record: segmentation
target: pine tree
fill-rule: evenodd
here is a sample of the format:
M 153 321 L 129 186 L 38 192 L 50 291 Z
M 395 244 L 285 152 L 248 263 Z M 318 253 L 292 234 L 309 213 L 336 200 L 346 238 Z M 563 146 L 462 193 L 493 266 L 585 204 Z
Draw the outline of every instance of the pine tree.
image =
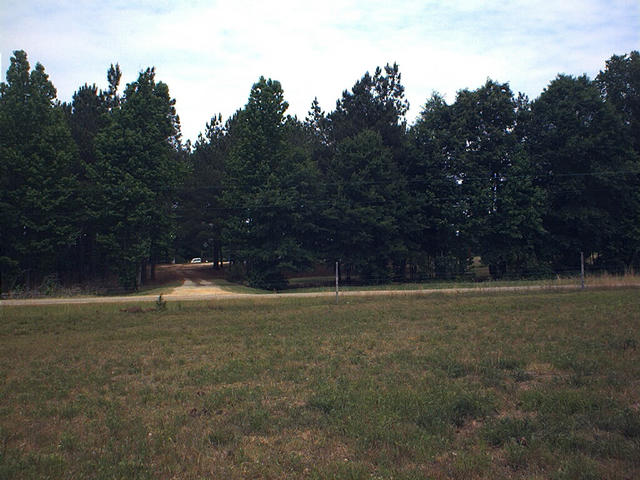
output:
M 55 272 L 64 253 L 76 244 L 79 234 L 78 220 L 76 215 L 75 198 L 78 188 L 76 176 L 77 164 L 77 152 L 66 122 L 63 110 L 56 98 L 56 90 L 39 62 L 32 71 L 24 51 L 15 51 L 6 76 L 7 82 L 0 84 L 0 265 L 4 289 L 17 280 L 31 286 L 44 275 Z
M 365 129 L 353 137 L 348 137 L 339 142 L 336 153 L 329 170 L 330 187 L 327 191 L 329 203 L 324 212 L 324 220 L 328 233 L 328 258 L 341 261 L 348 276 L 354 268 L 364 282 L 378 283 L 388 281 L 391 277 L 391 263 L 395 256 L 405 253 L 399 232 L 398 211 L 400 206 L 398 193 L 403 190 L 402 179 L 393 160 L 391 149 L 385 147 L 380 133 Z
M 99 226 L 97 241 L 106 252 L 124 287 L 128 289 L 135 289 L 139 286 L 148 262 L 153 266 L 158 260 L 167 258 L 174 238 L 174 206 L 177 188 L 182 177 L 183 168 L 181 152 L 179 119 L 175 111 L 175 101 L 170 98 L 168 86 L 161 82 L 156 82 L 154 69 L 150 68 L 140 73 L 137 81 L 127 85 L 122 100 L 111 112 L 108 125 L 99 132 L 96 139 L 96 163 L 88 167 L 91 178 L 96 187 L 97 193 L 94 209 Z
M 325 236 L 327 260 L 342 259 L 349 276 L 350 268 L 355 268 L 365 281 L 382 281 L 391 277 L 393 265 L 398 275 L 402 277 L 408 251 L 401 231 L 407 231 L 403 226 L 407 221 L 404 174 L 407 150 L 405 114 L 408 108 L 398 64 L 376 69 L 373 75 L 367 73 L 348 91 L 344 91 L 334 110 L 326 116 L 326 138 L 330 152 L 324 164 L 330 188 L 326 192 L 327 206 L 323 211 L 321 222 Z M 371 224 L 380 220 L 379 229 Z M 350 194 L 351 189 L 363 196 Z M 348 214 L 341 214 L 341 209 L 346 209 Z M 361 214 L 370 218 L 357 218 Z
M 316 172 L 308 154 L 292 147 L 290 140 L 293 119 L 285 116 L 288 105 L 279 82 L 262 77 L 253 85 L 247 105 L 238 115 L 235 137 L 226 168 L 224 197 L 229 216 L 226 231 L 228 250 L 233 261 L 246 265 L 250 284 L 257 287 L 272 289 L 282 288 L 286 285 L 285 272 L 310 265 L 314 257 L 309 247 L 310 230 L 315 228 L 312 210 Z
M 205 134 L 199 136 L 188 159 L 190 171 L 181 190 L 177 211 L 180 227 L 177 233 L 176 243 L 179 253 L 184 257 L 210 257 L 216 269 L 222 265 L 222 230 L 226 217 L 222 202 L 224 174 L 232 139 L 230 132 L 233 128 L 234 116 L 223 125 L 221 116 L 212 117 L 205 129 Z

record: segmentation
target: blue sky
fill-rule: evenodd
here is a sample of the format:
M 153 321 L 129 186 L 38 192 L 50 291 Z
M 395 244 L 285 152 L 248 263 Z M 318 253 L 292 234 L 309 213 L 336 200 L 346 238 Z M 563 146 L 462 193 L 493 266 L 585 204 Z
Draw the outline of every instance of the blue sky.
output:
M 412 122 L 433 90 L 441 93 L 451 103 L 459 89 L 480 87 L 487 78 L 510 83 L 512 89 L 535 98 L 558 73 L 595 76 L 612 54 L 621 54 L 640 49 L 640 0 L 480 1 L 427 1 L 405 0 L 388 1 L 326 0 L 321 2 L 228 0 L 224 1 L 153 1 L 143 0 L 90 2 L 77 0 L 22 1 L 4 0 L 0 13 L 0 44 L 2 79 L 14 49 L 25 49 L 32 64 L 43 63 L 62 100 L 70 100 L 74 91 L 84 82 L 106 88 L 106 72 L 110 64 L 119 62 L 123 71 L 123 84 L 135 80 L 139 71 L 155 65 L 158 79 L 166 82 L 176 100 L 184 138 L 195 139 L 210 117 L 220 112 L 225 118 L 246 103 L 252 84 L 262 75 L 281 81 L 292 114 L 304 117 L 315 95 L 326 112 L 332 110 L 342 91 L 350 88 L 363 74 L 387 63 L 398 62 L 410 105 L 408 119 Z

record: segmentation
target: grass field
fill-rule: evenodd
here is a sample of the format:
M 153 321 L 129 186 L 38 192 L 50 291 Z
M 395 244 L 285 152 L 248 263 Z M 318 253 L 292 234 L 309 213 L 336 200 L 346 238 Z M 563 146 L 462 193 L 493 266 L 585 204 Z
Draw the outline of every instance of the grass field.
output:
M 560 292 L 549 291 L 514 294 L 352 298 L 333 306 L 326 298 L 172 303 L 157 311 L 151 304 L 32 307 L 0 307 L 0 479 L 9 478 L 166 478 L 259 478 L 360 479 L 485 478 L 620 479 L 640 477 L 640 290 L 631 288 Z

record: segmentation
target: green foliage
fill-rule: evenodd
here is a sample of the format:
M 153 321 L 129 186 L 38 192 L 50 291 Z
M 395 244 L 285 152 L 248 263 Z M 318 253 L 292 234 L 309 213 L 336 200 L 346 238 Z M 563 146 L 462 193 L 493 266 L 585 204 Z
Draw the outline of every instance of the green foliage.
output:
M 41 276 L 56 271 L 58 254 L 73 246 L 77 240 L 79 232 L 77 211 L 74 206 L 77 188 L 77 151 L 70 134 L 62 109 L 55 99 L 56 91 L 40 63 L 31 71 L 25 51 L 15 51 L 6 76 L 7 83 L 0 84 L 0 186 L 0 276 L 8 285 L 19 279 L 29 287 Z
M 490 229 L 484 241 L 482 252 L 482 260 L 492 267 L 493 278 L 499 278 L 506 274 L 512 277 L 538 277 L 549 272 L 542 260 L 546 232 L 543 226 L 541 213 L 544 205 L 544 190 L 534 183 L 531 162 L 524 151 L 520 150 L 515 153 L 508 170 L 506 177 L 501 183 L 494 213 L 490 217 Z
M 540 173 L 539 184 L 546 192 L 546 204 L 543 216 L 543 225 L 552 237 L 545 247 L 557 268 L 579 267 L 579 252 L 583 251 L 586 258 L 593 254 L 603 266 L 615 269 L 616 264 L 629 265 L 637 249 L 637 232 L 638 198 L 637 168 L 624 132 L 622 121 L 610 104 L 604 102 L 596 85 L 585 76 L 577 78 L 560 74 L 533 104 L 529 148 L 533 163 Z
M 506 274 L 519 275 L 527 274 L 538 267 L 537 260 L 538 249 L 543 239 L 541 212 L 543 192 L 533 184 L 534 176 L 527 155 L 522 146 L 522 120 L 528 108 L 526 99 L 515 99 L 508 84 L 501 84 L 488 80 L 482 88 L 472 91 L 464 90 L 459 92 L 455 102 L 452 106 L 450 135 L 452 166 L 459 185 L 456 197 L 463 209 L 459 230 L 461 239 L 487 263 L 494 278 L 499 278 Z
M 402 179 L 393 161 L 392 152 L 384 146 L 381 135 L 371 130 L 365 130 L 350 138 L 346 138 L 338 144 L 336 154 L 329 167 L 329 175 L 332 185 L 328 193 L 331 203 L 324 213 L 326 226 L 329 232 L 329 258 L 339 259 L 342 263 L 353 267 L 360 273 L 363 280 L 373 282 L 384 282 L 389 280 L 391 273 L 389 268 L 391 259 L 401 250 L 397 212 L 400 207 L 399 194 L 402 189 Z
M 450 152 L 452 139 L 450 134 L 452 109 L 439 94 L 434 93 L 424 106 L 420 116 L 409 132 L 410 149 L 404 171 L 407 181 L 408 202 L 406 220 L 403 225 L 405 240 L 417 278 L 452 278 L 466 269 L 468 250 L 461 240 L 458 229 L 464 214 L 457 200 L 458 185 L 452 163 Z
M 616 242 L 608 245 L 605 257 L 613 257 L 618 259 L 618 263 L 627 267 L 640 268 L 640 201 L 638 197 L 640 190 L 640 53 L 636 50 L 627 55 L 618 56 L 614 55 L 607 61 L 605 70 L 600 72 L 596 78 L 596 82 L 605 101 L 612 106 L 621 118 L 625 135 L 625 140 L 630 142 L 632 150 L 625 153 L 627 160 L 624 165 L 627 170 L 622 177 L 628 186 L 629 191 L 624 200 L 628 205 L 617 229 Z
M 501 187 L 513 157 L 516 139 L 511 130 L 515 122 L 515 103 L 508 84 L 500 84 L 488 79 L 484 86 L 474 91 L 465 90 L 459 91 L 452 109 L 452 122 L 450 132 L 453 138 L 451 151 L 454 170 L 459 186 L 458 198 L 463 202 L 464 219 L 460 227 L 460 234 L 476 251 L 485 249 L 486 238 L 490 235 L 492 216 L 497 213 Z
M 404 88 L 401 82 L 401 75 L 397 64 L 387 65 L 383 69 L 377 67 L 373 76 L 366 72 L 364 76 L 354 84 L 351 91 L 344 90 L 341 99 L 337 102 L 336 109 L 328 115 L 327 125 L 331 142 L 339 142 L 345 138 L 352 137 L 365 130 L 371 130 L 379 132 L 386 147 L 397 148 L 401 147 L 405 130 L 404 116 L 409 106 L 407 101 L 404 97 Z
M 246 272 L 244 266 L 241 264 L 236 262 L 229 265 L 226 270 L 226 274 L 225 279 L 231 282 L 241 283 L 246 280 Z
M 230 260 L 237 270 L 230 275 L 260 288 L 282 289 L 289 274 L 316 263 L 341 261 L 341 274 L 370 283 L 457 277 L 468 274 L 471 261 L 479 255 L 493 277 L 537 277 L 578 268 L 579 251 L 585 252 L 588 267 L 619 273 L 632 267 L 640 268 L 640 53 L 612 56 L 594 81 L 560 74 L 532 104 L 525 95 L 514 96 L 509 85 L 490 80 L 475 90 L 461 89 L 450 106 L 436 92 L 428 99 L 416 123 L 408 130 L 405 116 L 409 108 L 397 63 L 366 73 L 341 95 L 334 110 L 325 114 L 315 98 L 304 122 L 286 115 L 288 106 L 279 82 L 261 78 L 252 88 L 247 104 L 223 123 L 222 116 L 213 117 L 195 143 L 182 147 L 178 117 L 166 83 L 156 82 L 154 69 L 147 69 L 120 94 L 120 66 L 109 67 L 106 91 L 85 83 L 75 93 L 71 104 L 59 104 L 54 86 L 40 64 L 31 69 L 25 52 L 15 51 L 0 96 L 0 289 L 32 287 L 53 273 L 62 283 L 110 278 L 115 272 L 124 288 L 135 289 L 144 281 L 148 265 L 173 258 L 212 258 L 217 269 Z
M 198 257 L 211 258 L 217 269 L 222 261 L 222 230 L 227 217 L 223 202 L 223 181 L 226 161 L 234 138 L 233 131 L 238 116 L 233 116 L 223 126 L 221 116 L 212 118 L 205 128 L 205 134 L 199 136 L 188 159 L 189 172 L 180 191 L 177 209 L 177 220 L 180 226 L 176 235 L 175 245 L 179 254 L 185 258 Z
M 82 86 L 74 93 L 72 103 L 64 106 L 72 136 L 78 148 L 80 159 L 78 178 L 80 186 L 77 208 L 82 229 L 77 243 L 65 260 L 66 265 L 76 274 L 79 281 L 93 280 L 100 276 L 106 276 L 108 269 L 106 254 L 96 240 L 101 227 L 95 213 L 96 191 L 89 169 L 97 163 L 96 139 L 99 132 L 109 124 L 110 114 L 121 102 L 117 92 L 120 79 L 119 65 L 111 66 L 107 75 L 110 88 L 106 91 L 99 91 L 95 85 L 90 86 L 86 84 Z
M 310 265 L 314 255 L 310 247 L 314 241 L 313 234 L 316 229 L 314 216 L 315 190 L 317 171 L 306 150 L 298 148 L 287 139 L 303 127 L 294 119 L 285 116 L 287 105 L 279 82 L 262 77 L 253 87 L 247 105 L 238 113 L 237 124 L 226 167 L 224 201 L 229 213 L 225 232 L 231 258 L 235 261 L 245 262 L 249 281 L 252 286 L 268 289 L 278 289 L 287 285 L 283 274 L 285 270 L 294 270 Z
M 599 73 L 595 80 L 597 85 L 600 89 L 602 97 L 609 103 L 621 114 L 626 132 L 631 138 L 632 144 L 636 154 L 640 153 L 640 51 L 634 50 L 628 54 L 620 55 L 613 55 L 606 63 L 605 70 Z
M 90 85 L 85 84 L 78 89 L 74 94 L 71 106 L 71 114 L 69 117 L 69 123 L 72 135 L 77 146 L 81 160 L 87 164 L 95 163 L 95 139 L 98 132 L 105 122 L 104 114 L 106 113 L 106 108 L 104 99 L 96 85 Z
M 408 246 L 416 258 L 426 254 L 421 276 L 447 277 L 464 272 L 472 256 L 479 255 L 488 264 L 493 277 L 530 275 L 540 270 L 540 249 L 544 239 L 541 215 L 544 193 L 534 182 L 533 170 L 523 145 L 526 135 L 529 107 L 527 99 L 521 96 L 515 100 L 508 85 L 488 80 L 485 85 L 473 91 L 463 90 L 458 93 L 455 103 L 449 107 L 436 92 L 427 102 L 420 117 L 410 132 L 411 145 L 406 171 L 411 201 L 408 207 Z
M 95 164 L 87 166 L 89 177 L 96 186 L 92 207 L 98 226 L 97 241 L 104 250 L 110 263 L 118 274 L 121 284 L 127 289 L 136 289 L 139 284 L 139 274 L 146 262 L 166 258 L 173 232 L 173 199 L 183 171 L 179 154 L 180 142 L 179 123 L 174 107 L 175 101 L 170 98 L 167 85 L 161 82 L 156 83 L 154 68 L 140 73 L 138 80 L 127 86 L 120 106 L 111 112 L 106 126 L 101 130 L 96 139 L 97 160 Z
M 392 277 L 391 264 L 397 262 L 402 270 L 406 249 L 400 230 L 408 204 L 403 173 L 399 166 L 406 153 L 406 125 L 404 116 L 408 108 L 398 66 L 387 64 L 384 69 L 377 68 L 373 75 L 367 73 L 354 84 L 351 91 L 345 91 L 333 111 L 323 120 L 315 109 L 313 125 L 326 133 L 322 136 L 332 152 L 323 165 L 329 183 L 325 196 L 328 205 L 323 212 L 322 224 L 325 229 L 326 260 L 340 259 L 349 277 L 353 268 L 364 282 L 386 282 Z

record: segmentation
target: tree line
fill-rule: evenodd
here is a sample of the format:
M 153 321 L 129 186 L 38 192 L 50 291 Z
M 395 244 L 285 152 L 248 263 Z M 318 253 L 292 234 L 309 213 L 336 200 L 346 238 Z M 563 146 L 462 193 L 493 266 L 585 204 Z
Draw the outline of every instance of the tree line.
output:
M 287 114 L 288 105 L 280 82 L 262 77 L 252 86 L 247 103 L 226 120 L 214 115 L 194 144 L 181 140 L 179 119 L 167 85 L 156 80 L 153 67 L 143 72 L 120 93 L 120 66 L 110 66 L 106 91 L 85 83 L 67 104 L 57 101 L 55 89 L 40 63 L 32 71 L 25 52 L 15 51 L 0 91 L 0 271 L 3 290 L 20 283 L 30 287 L 52 273 L 65 282 L 85 282 L 117 276 L 123 288 L 135 289 L 153 275 L 155 264 L 177 258 L 208 257 L 218 269 L 229 260 L 229 274 L 254 286 L 272 289 L 285 287 L 289 273 L 340 260 L 341 274 L 365 282 L 449 278 L 465 273 L 472 258 L 480 256 L 494 278 L 539 276 L 579 268 L 579 254 L 583 251 L 590 267 L 618 273 L 640 265 L 640 53 L 611 56 L 595 79 L 559 74 L 534 101 L 491 78 L 476 90 L 460 90 L 450 105 L 436 92 L 427 100 L 413 125 L 406 122 L 407 105 L 398 64 L 366 72 L 327 114 L 315 99 L 304 120 Z

